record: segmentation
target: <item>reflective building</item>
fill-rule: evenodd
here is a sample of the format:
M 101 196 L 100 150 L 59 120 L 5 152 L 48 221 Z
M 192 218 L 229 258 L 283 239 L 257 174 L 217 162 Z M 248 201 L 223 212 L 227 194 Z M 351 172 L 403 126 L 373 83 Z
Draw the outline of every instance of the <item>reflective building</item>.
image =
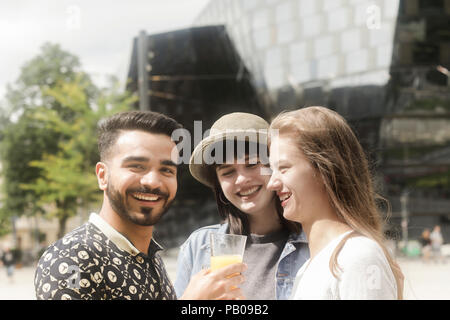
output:
M 424 228 L 431 228 L 437 224 L 441 225 L 445 240 L 450 242 L 450 84 L 448 79 L 450 66 L 450 0 L 211 0 L 195 21 L 193 29 L 222 28 L 232 50 L 225 50 L 210 59 L 226 60 L 231 56 L 236 58 L 237 70 L 245 70 L 245 81 L 235 85 L 248 88 L 249 97 L 238 95 L 240 108 L 244 105 L 269 118 L 284 110 L 313 105 L 327 106 L 343 115 L 354 128 L 370 159 L 379 193 L 386 197 L 392 205 L 391 226 L 397 237 L 418 238 Z M 210 109 L 202 116 L 216 118 L 217 112 L 231 112 L 227 110 Z M 222 107 L 231 110 L 238 105 L 226 103 Z M 254 93 L 255 97 L 250 99 L 254 104 L 244 102 Z M 181 113 L 189 113 L 186 107 L 180 107 Z
M 312 105 L 324 105 L 342 114 L 354 127 L 371 160 L 376 175 L 379 192 L 390 200 L 392 207 L 392 223 L 399 228 L 402 223 L 410 238 L 417 238 L 424 228 L 440 224 L 449 239 L 450 229 L 450 91 L 448 70 L 450 66 L 450 1 L 446 0 L 292 0 L 264 1 L 212 0 L 197 19 L 196 25 L 221 24 L 225 25 L 239 52 L 255 79 L 254 85 L 260 95 L 267 96 L 273 114 L 283 110 Z
M 184 148 L 182 156 L 184 160 L 180 167 L 179 180 L 177 195 L 172 207 L 158 226 L 156 233 L 158 238 L 168 247 L 178 245 L 187 238 L 190 233 L 199 227 L 220 222 L 212 192 L 193 178 L 188 169 L 190 154 L 184 154 L 185 150 L 190 152 L 216 120 L 225 114 L 236 111 L 253 113 L 267 118 L 271 115 L 259 99 L 251 80 L 251 75 L 236 50 L 223 25 L 196 27 L 164 33 L 148 35 L 143 32 L 135 38 L 128 77 L 127 89 L 140 95 L 136 108 L 160 112 L 171 116 L 183 125 L 192 135 L 186 139 L 190 147 Z

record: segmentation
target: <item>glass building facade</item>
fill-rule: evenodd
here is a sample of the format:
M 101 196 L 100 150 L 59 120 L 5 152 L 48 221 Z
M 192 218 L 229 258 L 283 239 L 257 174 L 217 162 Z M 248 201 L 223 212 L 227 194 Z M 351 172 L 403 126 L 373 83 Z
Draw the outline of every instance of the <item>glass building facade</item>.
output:
M 392 54 L 399 1 L 335 0 L 288 0 L 276 1 L 252 0 L 248 1 L 232 0 L 212 0 L 197 19 L 196 25 L 203 25 L 223 23 L 227 29 L 245 63 L 256 79 L 256 86 L 262 92 L 269 91 L 278 110 L 296 103 L 298 98 L 284 91 L 297 90 L 296 96 L 306 89 L 323 88 L 326 92 L 338 87 L 369 85 L 382 85 L 388 81 Z
M 450 65 L 450 0 L 282 0 L 212 0 L 197 18 L 195 25 L 224 24 L 238 51 L 254 78 L 254 85 L 259 95 L 266 97 L 273 115 L 281 111 L 311 105 L 324 105 L 339 112 L 352 124 L 371 161 L 379 192 L 390 201 L 392 208 L 391 223 L 398 236 L 402 231 L 410 238 L 417 238 L 424 228 L 431 228 L 437 224 L 441 225 L 446 238 L 450 240 L 450 85 L 448 81 Z
M 212 192 L 193 178 L 188 170 L 189 154 L 183 153 L 192 150 L 215 121 L 223 115 L 232 112 L 248 112 L 268 118 L 271 114 L 264 108 L 265 104 L 260 101 L 253 85 L 252 77 L 236 50 L 223 25 L 195 27 L 163 33 L 148 35 L 142 32 L 134 41 L 128 78 L 127 89 L 140 95 L 136 108 L 160 112 L 170 116 L 182 124 L 191 133 L 182 155 L 183 161 L 179 168 L 177 196 L 171 208 L 158 225 L 156 235 L 168 247 L 179 245 L 186 240 L 190 233 L 199 227 L 219 222 L 219 217 Z
M 192 28 L 147 37 L 145 71 L 149 88 L 150 109 L 165 113 L 176 118 L 190 129 L 194 120 L 203 120 L 205 131 L 220 115 L 235 111 L 253 112 L 269 119 L 282 111 L 313 105 L 323 105 L 338 112 L 346 118 L 355 130 L 370 160 L 378 192 L 391 202 L 390 228 L 396 238 L 417 239 L 424 229 L 440 225 L 446 241 L 450 241 L 450 84 L 448 79 L 450 66 L 450 0 L 211 0 L 197 18 Z M 217 220 L 217 215 L 211 193 L 187 176 L 180 185 L 183 190 L 179 199 L 178 213 L 167 214 L 171 220 L 184 218 L 186 231 L 172 230 L 173 223 L 167 225 L 165 236 L 178 235 L 183 239 L 192 229 Z M 136 39 L 131 64 L 129 89 L 138 91 L 138 39 Z

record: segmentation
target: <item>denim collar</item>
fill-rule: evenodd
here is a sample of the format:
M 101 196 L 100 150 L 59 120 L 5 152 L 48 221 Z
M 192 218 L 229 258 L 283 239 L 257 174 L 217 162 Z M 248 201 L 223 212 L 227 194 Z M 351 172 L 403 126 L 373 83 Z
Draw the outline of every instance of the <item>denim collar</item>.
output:
M 294 243 L 308 243 L 306 236 L 302 228 L 301 231 L 299 234 L 293 233 L 290 234 L 288 238 L 287 242 Z
M 298 234 L 294 233 L 290 233 L 290 234 L 287 241 L 289 243 L 308 243 L 306 236 L 306 235 L 301 227 L 301 232 Z M 217 231 L 219 233 L 227 233 L 228 229 L 228 223 L 224 223 L 220 225 Z
M 228 229 L 228 223 L 224 223 L 220 225 L 218 231 L 218 233 L 227 233 Z

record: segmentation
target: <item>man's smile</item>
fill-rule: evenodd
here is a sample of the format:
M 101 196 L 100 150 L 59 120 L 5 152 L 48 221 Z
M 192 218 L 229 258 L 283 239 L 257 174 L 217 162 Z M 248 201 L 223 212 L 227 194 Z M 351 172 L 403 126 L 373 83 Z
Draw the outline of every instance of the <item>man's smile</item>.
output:
M 153 194 L 141 193 L 132 193 L 131 196 L 136 199 L 142 201 L 151 201 L 153 202 L 163 198 L 161 196 Z

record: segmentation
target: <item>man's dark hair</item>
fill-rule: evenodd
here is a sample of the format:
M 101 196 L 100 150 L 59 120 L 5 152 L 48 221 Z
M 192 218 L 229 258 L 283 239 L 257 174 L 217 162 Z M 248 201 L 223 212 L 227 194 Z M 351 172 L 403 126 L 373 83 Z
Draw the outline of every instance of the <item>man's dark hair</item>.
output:
M 129 111 L 125 112 L 121 112 L 101 121 L 98 126 L 98 147 L 101 161 L 103 161 L 109 156 L 109 152 L 123 130 L 138 130 L 156 134 L 163 134 L 171 137 L 174 130 L 182 128 L 182 125 L 173 119 L 160 113 L 149 111 Z

